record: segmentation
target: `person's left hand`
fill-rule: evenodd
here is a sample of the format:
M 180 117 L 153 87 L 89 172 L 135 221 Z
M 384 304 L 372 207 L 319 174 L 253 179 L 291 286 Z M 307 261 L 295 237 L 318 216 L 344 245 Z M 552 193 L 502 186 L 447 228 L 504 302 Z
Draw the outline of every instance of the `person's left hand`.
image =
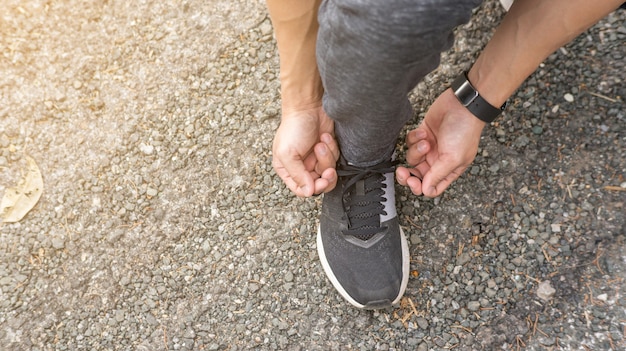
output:
M 396 176 L 399 184 L 409 187 L 415 195 L 423 195 L 427 197 L 435 197 L 441 195 L 446 188 L 462 174 L 475 158 L 482 130 L 485 124 L 460 103 L 449 88 L 438 97 L 426 114 L 425 118 L 418 128 L 408 133 L 406 141 L 408 146 L 406 160 L 410 167 L 397 167 Z

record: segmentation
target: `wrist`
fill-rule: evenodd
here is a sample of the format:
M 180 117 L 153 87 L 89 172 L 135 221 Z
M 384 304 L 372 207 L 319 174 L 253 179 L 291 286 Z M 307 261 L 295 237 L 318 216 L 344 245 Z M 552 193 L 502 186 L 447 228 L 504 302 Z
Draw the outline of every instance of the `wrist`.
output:
M 308 114 L 308 112 L 317 110 L 321 108 L 322 104 L 321 98 L 320 100 L 312 99 L 299 99 L 297 100 L 283 100 L 281 107 L 281 120 L 288 119 L 294 116 L 301 116 L 304 112 L 304 114 Z
M 479 92 L 483 99 L 493 106 L 502 106 L 507 100 L 517 87 L 520 84 L 515 84 L 511 85 L 509 80 L 503 78 L 503 76 L 508 76 L 508 74 L 502 75 L 503 74 L 498 75 L 494 73 L 496 70 L 492 68 L 490 69 L 488 64 L 479 58 L 468 72 L 467 75 L 468 79 L 475 88 Z
M 487 123 L 474 116 L 459 100 L 455 95 L 453 90 L 449 88 L 441 95 L 445 96 L 445 106 L 449 106 L 450 110 L 455 110 L 458 112 L 453 115 L 457 116 L 456 122 L 461 124 L 467 129 L 474 131 L 476 131 L 479 135 L 487 124 Z
M 506 102 L 501 105 L 496 107 L 489 103 L 474 86 L 468 77 L 467 72 L 463 72 L 451 83 L 451 88 L 459 103 L 478 119 L 486 123 L 490 123 L 498 117 L 506 107 Z
M 289 114 L 295 112 L 304 111 L 320 107 L 322 104 L 323 89 L 320 84 L 310 83 L 298 85 L 296 84 L 291 84 L 287 82 L 281 82 L 281 106 L 283 115 Z

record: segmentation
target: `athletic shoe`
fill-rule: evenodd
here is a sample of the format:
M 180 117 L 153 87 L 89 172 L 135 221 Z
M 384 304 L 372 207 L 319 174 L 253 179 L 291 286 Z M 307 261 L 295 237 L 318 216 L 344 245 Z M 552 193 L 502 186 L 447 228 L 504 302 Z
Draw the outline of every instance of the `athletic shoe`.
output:
M 322 206 L 322 212 L 317 238 L 317 246 L 319 257 L 326 274 L 339 293 L 354 306 L 364 309 L 374 309 L 385 308 L 398 303 L 403 295 L 408 281 L 410 261 L 408 245 L 403 232 L 399 226 L 395 205 L 394 173 L 396 161 L 389 161 L 370 167 L 358 167 L 348 164 L 343 159 L 337 164 L 338 183 L 334 190 L 324 195 Z

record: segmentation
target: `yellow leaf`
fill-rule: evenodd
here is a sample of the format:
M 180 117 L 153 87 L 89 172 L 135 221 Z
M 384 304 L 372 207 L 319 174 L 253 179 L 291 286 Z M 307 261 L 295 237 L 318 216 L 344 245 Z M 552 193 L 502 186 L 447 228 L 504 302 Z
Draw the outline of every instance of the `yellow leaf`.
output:
M 27 167 L 26 172 L 22 172 L 24 177 L 18 183 L 16 188 L 7 188 L 0 204 L 0 216 L 3 223 L 12 223 L 20 221 L 38 202 L 43 191 L 44 185 L 41 173 L 35 161 L 30 157 L 26 155 Z

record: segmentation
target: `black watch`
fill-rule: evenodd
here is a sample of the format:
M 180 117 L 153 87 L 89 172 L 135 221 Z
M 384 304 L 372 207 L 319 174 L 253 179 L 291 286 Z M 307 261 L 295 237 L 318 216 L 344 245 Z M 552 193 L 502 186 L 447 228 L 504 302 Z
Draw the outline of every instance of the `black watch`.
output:
M 493 106 L 480 96 L 479 92 L 471 84 L 467 76 L 467 72 L 465 72 L 454 80 L 451 87 L 455 95 L 461 103 L 464 106 L 475 116 L 486 123 L 490 123 L 498 117 L 506 107 L 507 103 L 506 102 L 499 108 Z

